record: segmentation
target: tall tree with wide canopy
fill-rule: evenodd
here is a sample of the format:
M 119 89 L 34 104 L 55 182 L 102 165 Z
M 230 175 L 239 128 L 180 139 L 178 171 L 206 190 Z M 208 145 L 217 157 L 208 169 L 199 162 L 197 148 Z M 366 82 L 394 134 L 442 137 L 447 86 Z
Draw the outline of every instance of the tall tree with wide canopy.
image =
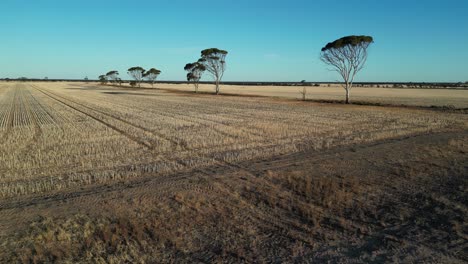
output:
M 355 76 L 363 68 L 368 56 L 368 47 L 374 42 L 372 36 L 347 36 L 329 43 L 326 46 L 322 48 L 320 58 L 325 64 L 332 66 L 334 71 L 338 72 L 344 80 L 344 88 L 346 92 L 346 104 L 349 104 L 349 99 Z
M 134 78 L 137 83 L 140 88 L 141 86 L 140 84 L 144 76 L 145 71 L 142 67 L 138 66 L 134 67 L 129 68 L 127 73 L 133 78 Z
M 119 76 L 119 75 L 118 71 L 114 70 L 113 71 L 109 71 L 106 75 L 107 79 L 112 81 L 116 82 Z
M 194 86 L 196 94 L 198 91 L 199 82 L 206 68 L 204 65 L 199 62 L 195 62 L 193 63 L 189 63 L 185 65 L 184 70 L 188 72 L 187 75 L 187 81 L 192 82 Z
M 143 76 L 146 79 L 151 82 L 152 88 L 155 81 L 161 72 L 160 70 L 153 68 L 151 68 L 151 69 L 145 72 Z
M 204 65 L 207 71 L 213 76 L 216 86 L 215 91 L 218 96 L 219 92 L 219 84 L 224 74 L 226 66 L 225 58 L 228 53 L 227 51 L 215 48 L 206 49 L 201 52 L 201 58 L 197 62 Z

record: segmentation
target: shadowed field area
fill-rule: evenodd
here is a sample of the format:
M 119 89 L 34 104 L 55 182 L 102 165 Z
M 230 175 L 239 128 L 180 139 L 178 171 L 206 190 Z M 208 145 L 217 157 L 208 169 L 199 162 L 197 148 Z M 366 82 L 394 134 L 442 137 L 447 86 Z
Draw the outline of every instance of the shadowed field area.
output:
M 0 261 L 7 262 L 93 261 L 108 262 L 287 262 L 324 261 L 357 263 L 366 262 L 411 262 L 415 261 L 461 263 L 468 261 L 467 250 L 468 229 L 467 216 L 468 120 L 466 114 L 412 109 L 296 102 L 259 97 L 205 96 L 172 93 L 162 90 L 131 89 L 108 86 L 56 83 L 0 83 L 0 176 Z

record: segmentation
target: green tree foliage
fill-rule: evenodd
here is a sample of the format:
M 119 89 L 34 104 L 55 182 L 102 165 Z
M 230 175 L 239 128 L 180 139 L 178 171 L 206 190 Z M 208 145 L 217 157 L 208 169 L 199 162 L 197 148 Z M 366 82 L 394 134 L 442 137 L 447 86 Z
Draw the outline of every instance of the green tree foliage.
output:
M 141 82 L 144 76 L 145 71 L 142 67 L 136 66 L 137 67 L 132 67 L 128 69 L 128 74 L 135 80 L 138 85 L 138 87 L 141 87 Z
M 215 90 L 216 94 L 219 94 L 219 84 L 224 74 L 225 68 L 226 70 L 226 65 L 225 58 L 228 53 L 227 51 L 215 48 L 205 49 L 205 50 L 201 51 L 201 57 L 198 61 L 198 63 L 203 64 L 205 68 L 213 77 L 216 85 Z
M 151 68 L 151 69 L 145 72 L 144 71 L 143 77 L 149 81 L 151 82 L 152 88 L 153 86 L 153 85 L 158 76 L 160 75 L 161 71 L 157 69 L 153 68 Z
M 185 65 L 184 70 L 188 72 L 187 75 L 187 81 L 192 82 L 194 86 L 196 94 L 198 91 L 199 82 L 206 68 L 202 63 L 198 62 L 193 62 L 195 63 L 189 63 Z
M 351 90 L 356 74 L 363 68 L 367 58 L 368 53 L 367 50 L 369 46 L 373 43 L 373 38 L 370 36 L 347 36 L 329 43 L 324 47 L 322 48 L 320 58 L 324 63 L 332 67 L 332 69 L 340 74 L 344 81 L 344 88 L 346 92 L 346 102 L 348 105 Z
M 98 77 L 101 84 L 103 85 L 107 84 L 108 81 L 106 75 L 101 75 Z
M 111 71 L 110 71 L 106 74 L 106 78 L 112 82 L 117 82 L 117 80 L 119 77 L 119 72 L 115 70 Z

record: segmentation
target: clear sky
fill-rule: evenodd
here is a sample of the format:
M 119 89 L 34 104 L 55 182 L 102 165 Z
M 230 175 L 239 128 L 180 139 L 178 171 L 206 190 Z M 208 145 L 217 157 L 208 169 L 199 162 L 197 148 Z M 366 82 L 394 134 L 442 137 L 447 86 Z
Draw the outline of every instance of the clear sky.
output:
M 130 66 L 155 67 L 161 70 L 160 80 L 185 80 L 184 64 L 197 60 L 202 49 L 215 47 L 229 51 L 225 81 L 335 81 L 339 79 L 336 73 L 328 71 L 326 66 L 319 60 L 320 49 L 328 42 L 347 35 L 371 35 L 375 38 L 365 69 L 357 76 L 357 81 L 468 81 L 468 0 L 282 0 L 198 0 L 124 0 L 0 0 L 0 78 L 25 76 L 31 78 L 83 78 L 87 75 L 91 80 L 110 70 L 118 70 L 123 78 L 128 79 L 126 71 Z

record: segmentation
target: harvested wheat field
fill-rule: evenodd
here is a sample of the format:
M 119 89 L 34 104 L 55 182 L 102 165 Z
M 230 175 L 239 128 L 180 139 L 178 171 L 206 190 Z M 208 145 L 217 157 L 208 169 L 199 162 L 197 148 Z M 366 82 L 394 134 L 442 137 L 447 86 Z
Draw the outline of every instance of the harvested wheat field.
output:
M 328 104 L 258 97 L 180 93 L 156 89 L 135 89 L 79 83 L 11 83 L 0 83 L 0 263 L 88 262 L 111 263 L 198 262 L 259 263 L 304 262 L 406 262 L 463 263 L 468 261 L 468 116 L 462 112 L 388 107 Z M 451 98 L 449 104 L 466 107 L 466 99 Z
M 462 109 L 468 109 L 468 90 L 464 89 L 431 89 L 399 88 L 353 87 L 351 93 L 353 102 L 361 104 L 374 104 L 431 107 L 442 107 Z M 220 91 L 224 94 L 262 96 L 298 99 L 302 98 L 303 86 L 253 86 L 231 85 L 224 85 Z M 329 87 L 326 83 L 319 86 L 306 86 L 306 99 L 313 101 L 343 101 L 345 94 L 343 87 L 334 84 Z M 193 85 L 189 84 L 172 84 L 163 83 L 154 85 L 155 87 L 172 90 L 189 91 L 193 91 Z M 214 89 L 213 85 L 203 84 L 199 87 L 199 92 L 205 92 L 212 93 Z M 151 88 L 151 85 L 146 84 L 141 87 Z

